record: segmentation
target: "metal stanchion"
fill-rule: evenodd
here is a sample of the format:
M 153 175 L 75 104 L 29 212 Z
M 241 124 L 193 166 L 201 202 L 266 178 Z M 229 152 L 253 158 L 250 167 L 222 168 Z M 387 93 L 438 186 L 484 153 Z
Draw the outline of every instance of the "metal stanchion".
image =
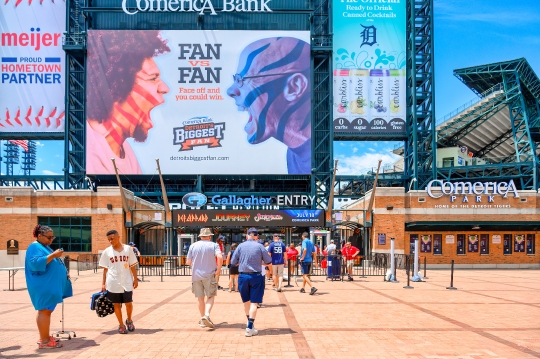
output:
M 288 263 L 288 268 L 287 281 L 287 285 L 283 286 L 286 287 L 294 287 L 290 284 L 291 274 L 292 276 L 291 269 L 291 261 L 289 258 Z
M 424 279 L 428 279 L 426 272 L 427 268 L 426 270 L 427 266 L 427 258 L 428 257 L 424 256 Z
M 454 260 L 452 260 L 451 265 L 451 282 L 449 287 L 446 287 L 446 289 L 452 290 L 456 290 L 458 289 L 453 286 L 453 282 L 454 266 Z
M 407 282 L 407 286 L 405 286 L 402 288 L 409 289 L 414 289 L 414 287 L 410 286 L 410 259 L 408 255 L 406 258 L 406 266 Z

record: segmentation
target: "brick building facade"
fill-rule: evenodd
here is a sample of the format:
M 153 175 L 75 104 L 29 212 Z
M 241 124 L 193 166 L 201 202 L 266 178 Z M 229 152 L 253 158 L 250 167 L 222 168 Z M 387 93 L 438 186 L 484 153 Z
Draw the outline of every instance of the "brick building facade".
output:
M 118 187 L 98 187 L 97 192 L 86 190 L 35 190 L 30 187 L 1 187 L 0 192 L 0 221 L 3 229 L 4 239 L 0 241 L 0 267 L 24 266 L 25 249 L 34 241 L 32 234 L 33 229 L 38 222 L 47 223 L 59 223 L 53 228 L 61 228 L 62 234 L 55 230 L 57 241 L 63 238 L 73 237 L 72 233 L 65 233 L 68 227 L 79 236 L 85 236 L 73 248 L 83 248 L 87 250 L 71 251 L 64 247 L 66 254 L 75 259 L 79 253 L 97 253 L 109 246 L 106 236 L 106 232 L 111 229 L 115 229 L 120 233 L 123 242 L 127 243 L 127 232 L 124 225 L 124 217 L 120 192 Z M 139 209 L 163 209 L 162 206 L 142 200 L 126 190 L 126 195 L 129 207 Z M 20 251 L 18 255 L 7 255 L 8 242 L 12 239 L 18 241 Z M 68 223 L 64 226 L 60 226 L 63 222 Z
M 430 266 L 448 266 L 452 259 L 460 267 L 533 267 L 540 268 L 540 256 L 537 252 L 540 244 L 540 194 L 535 191 L 517 191 L 519 198 L 509 193 L 506 198 L 497 194 L 492 196 L 458 195 L 453 198 L 440 192 L 440 188 L 435 189 L 434 196 L 440 198 L 432 198 L 425 190 L 405 192 L 405 188 L 377 188 L 375 195 L 372 221 L 368 215 L 364 224 L 364 213 L 353 209 L 367 209 L 371 195 L 371 191 L 364 198 L 344 206 L 343 216 L 350 220 L 370 227 L 368 239 L 373 252 L 386 253 L 390 251 L 390 239 L 395 238 L 396 253 L 411 253 L 410 243 L 414 243 L 414 238 L 419 238 L 419 255 L 426 258 Z

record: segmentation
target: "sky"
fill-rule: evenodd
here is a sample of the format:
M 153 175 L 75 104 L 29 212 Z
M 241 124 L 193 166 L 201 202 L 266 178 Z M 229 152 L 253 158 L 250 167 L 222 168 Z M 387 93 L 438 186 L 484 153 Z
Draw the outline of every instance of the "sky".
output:
M 474 94 L 452 74 L 454 69 L 522 58 L 526 58 L 536 73 L 540 76 L 540 0 L 434 0 L 435 66 L 435 111 L 437 120 L 460 106 L 475 98 Z M 396 147 L 400 147 L 401 143 L 384 141 L 376 142 L 355 142 L 335 141 L 334 146 L 334 157 L 339 160 L 338 167 L 338 175 L 355 175 L 362 174 L 376 167 L 379 159 L 383 159 L 383 164 L 391 166 L 399 157 L 390 152 Z M 64 162 L 64 148 L 63 141 L 38 141 L 37 167 L 33 174 L 41 175 L 50 174 L 63 174 Z M 13 174 L 23 174 L 16 165 Z M 1 172 L 5 174 L 5 164 L 1 163 Z

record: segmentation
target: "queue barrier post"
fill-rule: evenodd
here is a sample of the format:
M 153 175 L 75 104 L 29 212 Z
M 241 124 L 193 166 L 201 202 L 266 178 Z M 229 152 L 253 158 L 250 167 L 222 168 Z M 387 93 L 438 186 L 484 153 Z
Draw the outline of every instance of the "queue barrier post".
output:
M 409 289 L 414 289 L 414 287 L 410 286 L 410 258 L 408 255 L 406 258 L 406 266 L 407 282 L 407 286 L 405 286 L 402 288 Z
M 453 286 L 453 282 L 454 266 L 454 260 L 452 260 L 451 263 L 451 279 L 450 286 L 448 287 L 446 287 L 446 289 L 451 290 L 457 290 L 457 288 Z

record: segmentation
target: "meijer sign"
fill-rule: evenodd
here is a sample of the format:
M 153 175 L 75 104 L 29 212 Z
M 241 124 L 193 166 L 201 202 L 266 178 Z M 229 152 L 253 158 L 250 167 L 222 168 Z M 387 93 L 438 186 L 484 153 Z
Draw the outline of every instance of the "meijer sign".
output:
M 433 198 L 440 198 L 444 195 L 501 195 L 505 198 L 507 198 L 509 192 L 513 193 L 515 198 L 520 198 L 513 180 L 506 182 L 474 182 L 476 183 L 468 182 L 444 182 L 441 180 L 431 180 L 427 186 L 426 191 L 429 196 Z M 440 194 L 433 194 L 432 189 L 439 187 L 441 192 Z M 433 185 L 438 184 L 438 187 Z

